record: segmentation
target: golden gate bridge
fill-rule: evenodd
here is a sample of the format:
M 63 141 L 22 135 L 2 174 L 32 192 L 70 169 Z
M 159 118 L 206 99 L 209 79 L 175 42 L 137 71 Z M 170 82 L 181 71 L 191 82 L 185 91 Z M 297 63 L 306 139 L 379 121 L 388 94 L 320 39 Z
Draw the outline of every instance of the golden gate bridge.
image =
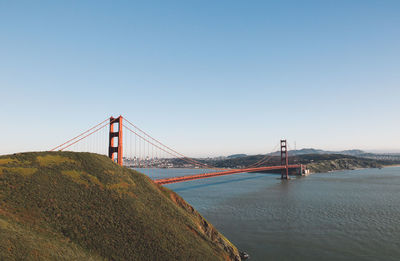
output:
M 306 166 L 299 164 L 289 164 L 289 157 L 287 140 L 280 140 L 280 165 L 275 165 L 271 166 L 267 165 L 273 156 L 272 154 L 267 154 L 261 159 L 248 166 L 232 169 L 221 168 L 215 167 L 196 159 L 186 156 L 157 140 L 125 118 L 120 116 L 116 118 L 112 117 L 106 119 L 78 135 L 51 149 L 51 151 L 83 151 L 107 155 L 113 161 L 122 166 L 124 165 L 124 160 L 128 162 L 130 167 L 138 169 L 143 168 L 150 169 L 154 172 L 169 167 L 166 162 L 167 158 L 180 160 L 188 166 L 194 169 L 203 169 L 203 173 L 195 173 L 181 176 L 160 178 L 154 180 L 154 182 L 161 185 L 228 175 L 242 173 L 277 171 L 281 171 L 281 179 L 289 179 L 289 172 L 294 170 L 296 173 L 300 174 L 304 172 Z

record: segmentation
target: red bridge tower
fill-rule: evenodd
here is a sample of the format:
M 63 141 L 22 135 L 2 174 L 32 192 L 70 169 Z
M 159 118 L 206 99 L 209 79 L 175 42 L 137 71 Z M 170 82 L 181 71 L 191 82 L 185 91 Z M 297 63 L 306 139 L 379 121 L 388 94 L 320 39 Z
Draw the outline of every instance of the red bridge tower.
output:
M 117 156 L 117 162 L 121 167 L 123 164 L 123 140 L 122 136 L 123 132 L 122 131 L 122 120 L 123 118 L 124 117 L 120 116 L 117 118 L 110 117 L 110 121 L 109 142 L 109 158 L 111 158 L 114 162 L 115 158 L 114 155 L 116 152 Z M 117 138 L 117 146 L 113 146 L 115 145 L 115 138 Z M 117 125 L 118 123 L 118 129 L 114 128 L 116 123 Z
M 289 179 L 288 172 L 289 171 L 288 164 L 288 155 L 287 144 L 287 140 L 282 140 L 280 141 L 281 147 L 281 165 L 286 167 L 284 168 L 286 169 L 282 169 L 281 175 L 281 179 Z

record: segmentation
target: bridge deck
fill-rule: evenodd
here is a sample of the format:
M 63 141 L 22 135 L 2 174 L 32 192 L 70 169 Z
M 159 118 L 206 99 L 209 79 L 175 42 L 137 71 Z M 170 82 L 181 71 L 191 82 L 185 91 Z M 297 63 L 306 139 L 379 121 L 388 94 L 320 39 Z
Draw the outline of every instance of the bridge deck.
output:
M 286 169 L 286 166 L 269 166 L 267 167 L 250 168 L 242 169 L 234 169 L 223 171 L 207 173 L 191 175 L 177 177 L 158 179 L 154 180 L 155 183 L 162 185 L 181 182 L 200 179 L 208 178 L 226 175 L 242 173 L 257 172 L 261 171 Z M 297 168 L 301 168 L 301 165 L 288 165 L 289 170 L 290 169 Z

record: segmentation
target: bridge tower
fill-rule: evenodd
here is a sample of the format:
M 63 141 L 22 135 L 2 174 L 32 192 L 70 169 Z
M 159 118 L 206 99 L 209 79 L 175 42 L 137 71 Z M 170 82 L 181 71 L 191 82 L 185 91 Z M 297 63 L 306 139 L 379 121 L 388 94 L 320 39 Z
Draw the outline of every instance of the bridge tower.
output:
M 288 172 L 289 171 L 288 166 L 288 155 L 287 144 L 287 140 L 280 140 L 281 150 L 281 166 L 285 166 L 285 169 L 282 169 L 281 175 L 281 179 L 289 179 Z
M 123 118 L 124 117 L 120 116 L 117 118 L 110 117 L 109 141 L 109 158 L 113 160 L 113 162 L 115 158 L 114 155 L 117 154 L 117 162 L 121 167 L 123 164 L 123 141 L 122 122 Z M 117 146 L 115 146 L 115 138 L 117 138 Z M 118 124 L 118 126 L 114 125 Z

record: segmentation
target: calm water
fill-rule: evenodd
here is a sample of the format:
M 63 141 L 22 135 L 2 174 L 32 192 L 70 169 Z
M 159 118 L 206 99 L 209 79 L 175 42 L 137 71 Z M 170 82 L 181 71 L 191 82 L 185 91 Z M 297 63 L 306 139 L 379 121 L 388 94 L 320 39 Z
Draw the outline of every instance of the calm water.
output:
M 287 182 L 278 179 L 278 175 L 270 174 L 239 174 L 167 185 L 171 189 L 176 191 L 240 249 L 248 252 L 251 256 L 251 260 L 400 260 L 400 167 L 391 167 L 382 169 L 370 169 L 317 174 L 306 177 L 299 177 Z M 164 170 L 164 176 L 174 176 L 179 172 L 187 174 L 187 170 Z M 154 179 L 155 175 L 150 174 Z

